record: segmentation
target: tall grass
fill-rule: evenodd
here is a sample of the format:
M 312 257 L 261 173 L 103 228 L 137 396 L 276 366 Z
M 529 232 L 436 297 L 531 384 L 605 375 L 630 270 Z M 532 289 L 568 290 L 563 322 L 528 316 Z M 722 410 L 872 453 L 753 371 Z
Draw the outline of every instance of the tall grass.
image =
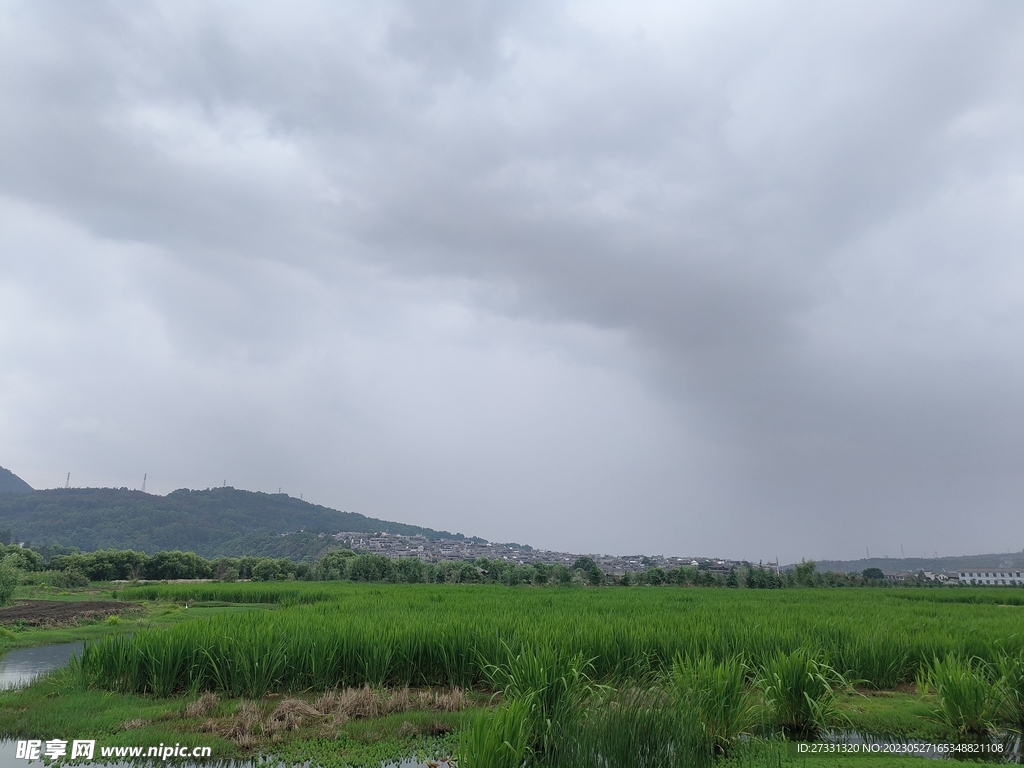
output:
M 670 686 L 677 696 L 677 705 L 692 714 L 715 750 L 724 753 L 756 724 L 756 696 L 747 683 L 747 666 L 740 657 L 725 659 L 717 664 L 708 654 L 692 660 L 678 654 L 674 659 Z
M 679 700 L 671 692 L 656 688 L 638 688 L 609 693 L 592 708 L 580 726 L 568 739 L 555 764 L 560 768 L 704 768 L 712 764 L 714 755 L 713 746 L 704 727 L 694 711 L 678 706 Z
M 837 691 L 847 686 L 846 680 L 814 652 L 804 648 L 799 648 L 789 653 L 778 653 L 767 662 L 761 670 L 758 682 L 770 710 L 772 722 L 788 734 L 796 736 L 810 736 L 837 723 L 839 718 L 835 704 L 835 695 Z
M 527 700 L 517 700 L 509 703 L 495 710 L 483 710 L 475 716 L 470 727 L 464 730 L 460 736 L 457 764 L 463 768 L 521 768 L 532 754 L 530 747 L 531 737 L 531 703 Z
M 579 653 L 569 655 L 551 646 L 544 645 L 515 654 L 509 653 L 509 661 L 500 665 L 487 665 L 484 670 L 492 687 L 506 699 L 525 704 L 528 717 L 529 746 L 531 752 L 544 758 L 554 760 L 559 749 L 576 730 L 582 721 L 585 710 L 595 689 L 589 675 L 593 665 Z
M 525 651 L 551 646 L 567 656 L 592 660 L 586 676 L 603 683 L 647 682 L 670 671 L 675 657 L 745 658 L 752 669 L 761 669 L 778 656 L 807 647 L 817 662 L 879 688 L 911 680 L 934 659 L 954 655 L 994 663 L 1001 654 L 1024 655 L 1024 642 L 1016 615 L 993 604 L 970 605 L 890 597 L 898 591 L 850 590 L 751 591 L 737 590 L 591 590 L 575 589 L 511 590 L 490 586 L 316 584 L 311 583 L 170 585 L 125 589 L 123 598 L 279 603 L 279 610 L 239 612 L 186 622 L 166 630 L 145 630 L 88 644 L 81 658 L 80 674 L 91 686 L 162 694 L 183 690 L 210 690 L 252 695 L 271 690 L 324 690 L 340 685 L 493 686 L 486 669 Z
M 1000 713 L 1001 721 L 1019 733 L 1024 733 L 1024 657 L 1017 655 L 1004 655 L 999 657 L 996 665 L 999 676 Z
M 937 703 L 934 713 L 935 719 L 960 734 L 985 734 L 995 729 L 1001 703 L 998 688 L 989 667 L 983 660 L 976 658 L 965 659 L 955 655 L 950 655 L 943 659 L 935 658 L 930 666 L 922 672 L 918 688 L 933 690 Z

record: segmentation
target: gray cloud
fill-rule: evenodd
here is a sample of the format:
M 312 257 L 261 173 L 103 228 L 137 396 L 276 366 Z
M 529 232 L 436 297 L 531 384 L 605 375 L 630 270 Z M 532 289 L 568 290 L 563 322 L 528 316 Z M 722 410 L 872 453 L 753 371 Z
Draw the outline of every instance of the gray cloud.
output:
M 860 552 L 1004 550 L 1022 498 L 1021 239 L 1024 11 L 1009 3 L 698 5 L 495 4 L 466 2 L 351 5 L 166 4 L 162 6 L 7 4 L 0 27 L 0 218 L 0 449 L 10 467 L 36 485 L 53 484 L 70 468 L 83 483 L 122 484 L 147 470 L 159 490 L 217 483 L 291 491 L 344 509 L 556 548 L 767 557 L 854 556 Z

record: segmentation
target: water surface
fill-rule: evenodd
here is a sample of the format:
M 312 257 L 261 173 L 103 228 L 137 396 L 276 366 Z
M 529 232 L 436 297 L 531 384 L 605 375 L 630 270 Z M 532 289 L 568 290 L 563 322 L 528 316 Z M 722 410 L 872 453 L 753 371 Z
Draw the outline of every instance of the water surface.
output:
M 81 651 L 84 644 L 80 641 L 68 643 L 13 650 L 0 657 L 0 690 L 25 687 L 36 678 L 66 664 L 73 655 Z

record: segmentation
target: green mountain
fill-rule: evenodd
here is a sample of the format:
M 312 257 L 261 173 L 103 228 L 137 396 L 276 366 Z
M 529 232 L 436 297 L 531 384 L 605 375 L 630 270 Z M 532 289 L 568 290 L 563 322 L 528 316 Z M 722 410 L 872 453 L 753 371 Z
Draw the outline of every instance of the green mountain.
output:
M 132 549 L 149 553 L 175 549 L 190 550 L 207 557 L 248 554 L 298 558 L 314 555 L 334 542 L 327 535 L 341 531 L 419 535 L 429 538 L 463 538 L 457 534 L 386 521 L 308 503 L 282 494 L 269 494 L 226 487 L 197 491 L 182 489 L 161 497 L 127 489 L 99 488 L 54 489 L 16 493 L 0 493 L 0 529 L 11 529 L 16 540 L 29 541 L 34 546 L 71 546 L 86 551 L 111 548 Z
M 0 466 L 0 493 L 26 493 L 34 491 L 29 485 L 11 471 Z
M 824 560 L 816 562 L 817 570 L 853 573 L 859 573 L 868 568 L 878 568 L 885 573 L 893 573 L 902 571 L 917 573 L 921 571 L 940 572 L 955 572 L 963 570 L 992 569 L 1024 569 L 1024 551 L 1011 553 L 997 553 L 927 558 L 874 558 L 851 561 L 840 561 Z

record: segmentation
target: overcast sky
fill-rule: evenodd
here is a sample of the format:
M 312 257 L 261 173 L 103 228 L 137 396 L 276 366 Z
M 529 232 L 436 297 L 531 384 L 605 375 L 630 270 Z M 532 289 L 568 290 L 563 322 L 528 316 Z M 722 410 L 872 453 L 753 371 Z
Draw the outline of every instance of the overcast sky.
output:
M 546 2 L 53 2 L 1 0 L 0 5 L 0 462 L 37 488 L 71 485 L 142 486 L 156 493 L 218 485 L 277 492 L 372 516 L 569 551 L 796 559 L 1020 551 L 1024 538 L 1024 2 L 1002 2 L 654 3 Z

